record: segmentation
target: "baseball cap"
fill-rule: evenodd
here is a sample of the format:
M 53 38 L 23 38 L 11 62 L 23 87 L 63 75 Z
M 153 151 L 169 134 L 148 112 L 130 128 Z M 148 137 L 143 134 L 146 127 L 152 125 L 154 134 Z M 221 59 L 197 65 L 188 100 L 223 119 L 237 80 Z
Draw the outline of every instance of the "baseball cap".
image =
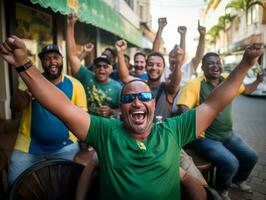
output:
M 105 62 L 109 64 L 110 65 L 111 64 L 109 60 L 107 55 L 103 54 L 102 55 L 94 59 L 93 64 L 96 65 L 100 62 L 103 61 L 101 62 Z
M 42 58 L 46 53 L 51 52 L 55 52 L 59 54 L 61 57 L 62 55 L 60 51 L 58 46 L 54 44 L 48 44 L 47 46 L 43 47 L 41 51 L 38 55 L 41 60 Z

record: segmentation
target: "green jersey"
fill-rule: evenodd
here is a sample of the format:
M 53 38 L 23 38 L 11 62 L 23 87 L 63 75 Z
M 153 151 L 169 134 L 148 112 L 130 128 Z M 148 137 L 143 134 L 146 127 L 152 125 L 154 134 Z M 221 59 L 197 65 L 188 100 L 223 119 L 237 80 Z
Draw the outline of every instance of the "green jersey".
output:
M 152 200 L 180 199 L 179 154 L 182 147 L 196 138 L 195 127 L 195 110 L 193 109 L 180 116 L 174 118 L 170 118 L 159 124 L 153 124 L 151 132 L 146 141 L 142 142 L 135 139 L 128 134 L 121 121 L 113 119 L 104 118 L 91 115 L 91 122 L 89 131 L 86 140 L 86 142 L 92 145 L 98 154 L 100 169 L 100 199 L 154 199 Z

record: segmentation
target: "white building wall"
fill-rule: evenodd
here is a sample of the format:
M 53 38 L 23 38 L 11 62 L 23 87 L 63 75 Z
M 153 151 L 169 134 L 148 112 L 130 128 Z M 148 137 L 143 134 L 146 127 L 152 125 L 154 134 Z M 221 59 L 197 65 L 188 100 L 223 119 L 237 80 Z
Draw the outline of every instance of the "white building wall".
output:
M 104 0 L 107 4 L 117 12 L 123 16 L 126 19 L 134 26 L 137 28 L 139 28 L 139 20 L 140 22 L 138 15 L 136 14 L 134 9 L 130 8 L 130 6 L 123 0 Z

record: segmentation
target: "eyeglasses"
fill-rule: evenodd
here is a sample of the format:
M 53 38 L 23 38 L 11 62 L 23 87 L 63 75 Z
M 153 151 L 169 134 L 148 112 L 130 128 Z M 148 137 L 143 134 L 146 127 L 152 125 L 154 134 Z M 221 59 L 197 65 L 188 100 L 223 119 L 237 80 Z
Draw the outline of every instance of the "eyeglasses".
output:
M 147 102 L 152 100 L 153 98 L 154 100 L 154 97 L 152 93 L 150 92 L 142 92 L 140 93 L 134 93 L 126 94 L 122 94 L 120 98 L 120 102 L 123 104 L 131 103 L 135 100 L 137 96 L 139 100 L 143 102 Z
M 105 69 L 107 69 L 109 67 L 108 64 L 97 64 L 96 67 L 98 69 L 102 67 Z

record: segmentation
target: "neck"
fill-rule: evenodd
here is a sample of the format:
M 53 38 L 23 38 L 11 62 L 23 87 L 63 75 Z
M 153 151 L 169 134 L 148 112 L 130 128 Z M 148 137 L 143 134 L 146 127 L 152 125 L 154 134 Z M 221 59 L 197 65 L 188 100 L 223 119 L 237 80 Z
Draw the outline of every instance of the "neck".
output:
M 56 85 L 60 83 L 62 80 L 62 73 L 58 78 L 51 80 L 49 80 L 50 82 Z
M 145 141 L 148 137 L 150 135 L 150 131 L 151 130 L 147 131 L 146 132 L 142 134 L 136 133 L 130 133 L 132 132 L 129 133 L 131 137 L 132 137 L 137 140 L 141 141 Z
M 156 80 L 154 80 L 148 79 L 148 85 L 149 85 L 151 89 L 156 87 L 160 85 L 161 81 L 160 83 L 160 79 Z
M 215 88 L 219 83 L 219 79 L 207 79 L 208 83 L 209 81 Z
M 108 83 L 109 79 L 109 78 L 103 81 L 100 81 L 96 79 L 99 83 L 104 84 Z
M 146 129 L 143 133 L 136 132 L 136 130 L 134 130 L 129 127 L 125 126 L 125 128 L 126 128 L 129 135 L 135 139 L 141 141 L 145 141 L 147 139 L 151 132 L 152 128 L 152 122 Z

